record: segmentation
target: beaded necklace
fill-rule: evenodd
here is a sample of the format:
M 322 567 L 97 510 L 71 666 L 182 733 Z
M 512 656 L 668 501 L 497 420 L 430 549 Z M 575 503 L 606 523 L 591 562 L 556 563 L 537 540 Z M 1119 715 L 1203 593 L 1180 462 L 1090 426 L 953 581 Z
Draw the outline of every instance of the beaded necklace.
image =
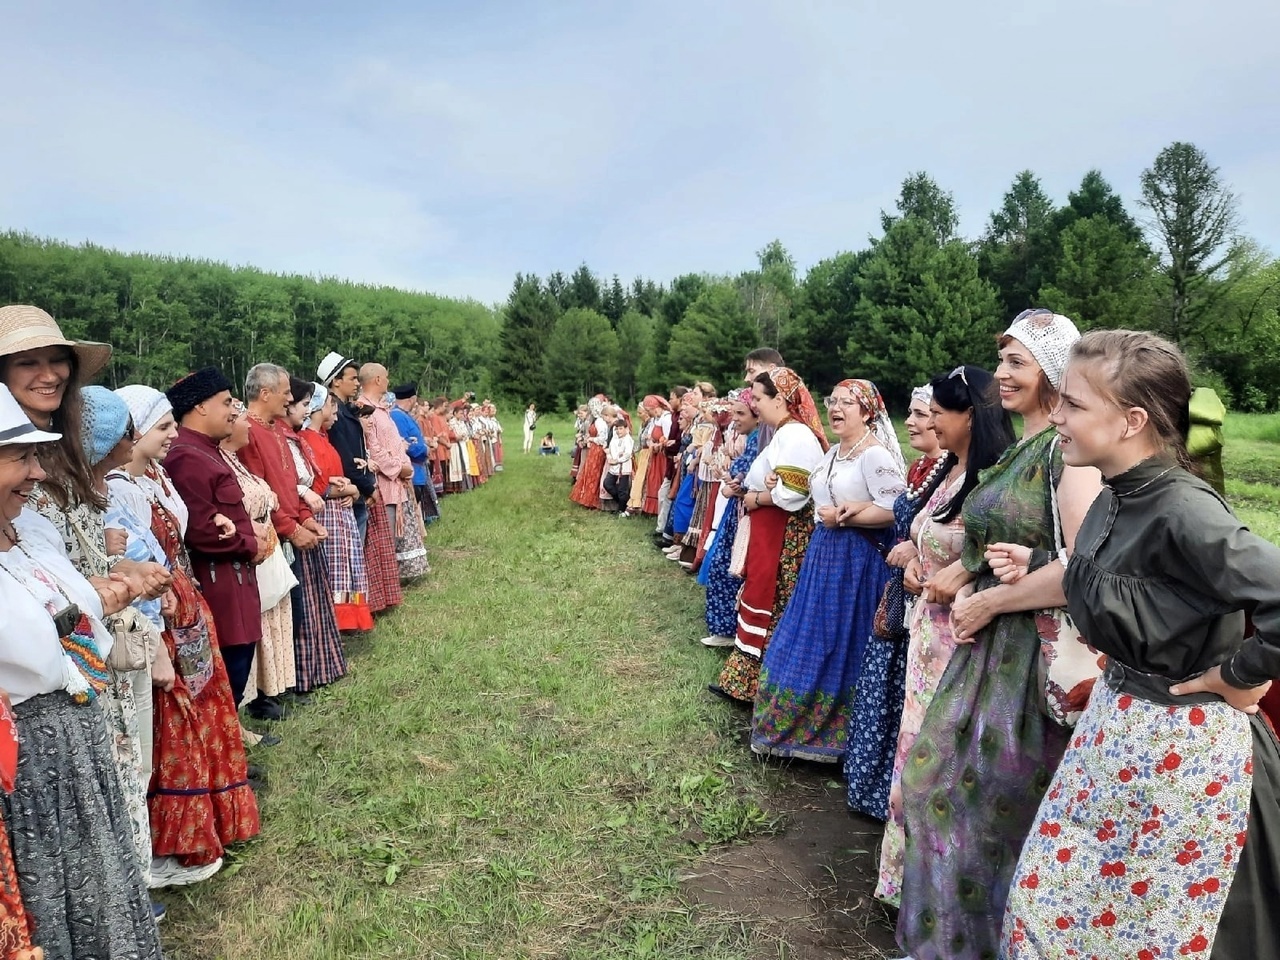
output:
M 921 479 L 918 484 L 909 485 L 906 492 L 908 500 L 913 502 L 919 500 L 925 491 L 929 490 L 945 467 L 948 458 L 944 455 L 936 459 L 931 467 Z

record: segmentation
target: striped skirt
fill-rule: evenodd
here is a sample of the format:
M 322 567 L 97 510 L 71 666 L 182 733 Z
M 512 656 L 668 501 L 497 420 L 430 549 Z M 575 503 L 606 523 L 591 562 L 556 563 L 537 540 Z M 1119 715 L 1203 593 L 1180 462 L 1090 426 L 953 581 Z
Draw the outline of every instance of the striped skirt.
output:
M 326 499 L 321 521 L 329 534 L 321 546 L 329 571 L 329 581 L 333 596 L 337 623 L 340 631 L 372 630 L 373 618 L 367 602 L 368 586 L 364 547 L 360 541 L 358 527 L 351 504 Z
M 133 849 L 130 826 L 100 704 L 76 705 L 65 692 L 54 692 L 24 702 L 14 707 L 20 746 L 15 792 L 0 796 L 0 804 L 10 836 L 20 890 L 35 932 L 33 938 L 48 958 L 109 957 L 115 960 L 160 960 L 163 954 L 145 883 Z
M 398 605 L 404 600 L 399 578 L 399 571 L 395 557 L 395 545 L 385 505 L 379 501 L 370 505 L 368 513 L 368 523 L 365 541 L 365 557 L 369 583 L 368 605 L 372 612 L 376 614 Z
M 347 667 L 335 614 L 330 575 L 326 558 L 321 549 L 299 551 L 301 563 L 295 610 L 295 638 L 296 690 L 303 693 L 336 681 L 345 675 Z

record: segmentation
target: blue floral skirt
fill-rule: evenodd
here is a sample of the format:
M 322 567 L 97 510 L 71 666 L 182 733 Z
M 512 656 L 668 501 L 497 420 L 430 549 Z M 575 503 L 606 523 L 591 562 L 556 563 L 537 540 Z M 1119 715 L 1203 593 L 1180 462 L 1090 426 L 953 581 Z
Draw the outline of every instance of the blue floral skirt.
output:
M 904 700 L 908 640 L 905 635 L 895 641 L 872 635 L 868 641 L 850 715 L 844 770 L 847 783 L 847 799 L 850 809 L 882 821 L 887 819 L 892 776 Z

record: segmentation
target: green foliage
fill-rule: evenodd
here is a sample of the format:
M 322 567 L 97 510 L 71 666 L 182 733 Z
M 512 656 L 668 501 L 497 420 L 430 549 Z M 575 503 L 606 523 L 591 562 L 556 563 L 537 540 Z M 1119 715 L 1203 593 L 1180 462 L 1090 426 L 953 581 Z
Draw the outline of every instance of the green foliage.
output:
M 547 345 L 545 360 L 545 378 L 564 409 L 572 409 L 579 398 L 612 391 L 618 358 L 619 343 L 617 335 L 604 315 L 585 308 L 575 307 L 564 312 L 556 321 Z
M 688 385 L 700 380 L 707 380 L 723 388 L 739 379 L 743 356 L 757 345 L 755 328 L 735 287 L 728 282 L 719 282 L 706 287 L 671 331 L 668 346 L 668 368 L 674 380 Z
M 1220 318 L 1214 329 L 1215 335 L 1199 356 L 1200 363 L 1221 377 L 1233 407 L 1242 411 L 1259 412 L 1280 408 L 1280 261 L 1270 261 L 1255 251 L 1240 254 L 1233 264 L 1217 314 Z
M 0 303 L 32 303 L 47 310 L 56 317 L 68 335 L 111 342 L 116 350 L 103 378 L 111 386 L 137 381 L 162 386 L 203 365 L 218 365 L 233 383 L 240 382 L 250 365 L 265 360 L 280 363 L 302 377 L 313 377 L 319 359 L 331 349 L 386 363 L 394 381 L 415 381 L 423 393 L 489 392 L 495 379 L 490 369 L 499 341 L 499 321 L 491 309 L 478 303 L 328 279 L 280 275 L 205 261 L 122 253 L 87 244 L 77 247 L 12 232 L 0 235 Z
M 931 225 L 939 245 L 955 238 L 959 220 L 952 194 L 944 190 L 926 173 L 921 171 L 911 175 L 904 180 L 897 203 L 898 217 L 882 212 L 881 218 L 882 228 L 886 233 L 895 222 L 902 217 L 914 217 Z
M 831 385 L 844 378 L 844 349 L 853 333 L 853 316 L 861 295 L 861 271 L 872 256 L 870 249 L 854 253 L 841 253 L 832 258 L 821 261 L 809 270 L 799 289 L 795 316 L 780 349 L 789 364 L 801 374 L 808 385 Z
M 640 368 L 646 354 L 651 348 L 655 321 L 651 317 L 633 309 L 623 314 L 617 324 L 616 331 L 618 348 L 616 373 L 613 379 L 615 399 L 633 401 L 641 394 L 639 376 Z
M 1155 163 L 1141 175 L 1142 205 L 1149 210 L 1162 245 L 1160 266 L 1169 284 L 1168 308 L 1159 319 L 1161 332 L 1180 345 L 1200 345 L 1215 337 L 1211 328 L 1216 306 L 1226 290 L 1220 274 L 1240 251 L 1236 234 L 1238 223 L 1237 201 L 1205 154 L 1192 143 L 1176 142 L 1160 152 Z
M 992 364 L 992 333 L 998 329 L 1000 307 L 994 288 L 979 276 L 977 262 L 963 242 L 956 239 L 939 245 L 934 224 L 909 215 L 892 223 L 860 270 L 860 299 L 853 313 L 853 330 L 846 347 L 844 367 L 848 374 L 871 377 L 888 397 L 903 402 L 912 387 L 961 363 Z M 821 390 L 830 385 L 820 382 L 812 385 Z
M 1156 285 L 1154 257 L 1140 240 L 1136 241 L 1125 227 L 1101 213 L 1072 221 L 1061 231 L 1056 277 L 1040 289 L 1038 302 L 1072 318 L 1082 330 L 1098 328 L 1144 328 L 1150 325 L 1154 306 Z
M 1003 307 L 1002 316 L 1010 317 L 1036 304 L 1036 295 L 1047 280 L 1053 276 L 1057 243 L 1053 217 L 1054 205 L 1044 192 L 1039 180 L 1031 171 L 1025 170 L 1017 175 L 1000 208 L 992 213 L 987 230 L 980 244 L 979 254 L 982 276 L 996 287 Z
M 498 368 L 504 393 L 521 403 L 536 402 L 545 407 L 552 399 L 554 391 L 546 379 L 546 351 L 560 309 L 549 285 L 544 288 L 536 276 L 518 274 L 504 311 L 504 320 L 501 337 L 501 351 Z

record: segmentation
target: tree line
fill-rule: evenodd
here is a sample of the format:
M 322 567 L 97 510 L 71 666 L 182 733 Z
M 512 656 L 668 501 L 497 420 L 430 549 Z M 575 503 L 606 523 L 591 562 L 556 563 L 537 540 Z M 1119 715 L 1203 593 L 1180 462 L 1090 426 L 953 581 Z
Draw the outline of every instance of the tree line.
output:
M 113 385 L 136 381 L 163 385 L 206 363 L 220 366 L 234 382 L 256 361 L 272 360 L 307 375 L 331 348 L 385 362 L 395 381 L 416 381 L 422 394 L 477 392 L 562 410 L 599 391 L 628 402 L 681 381 L 710 380 L 722 389 L 739 382 L 742 355 L 756 346 L 774 346 L 818 390 L 849 376 L 870 377 L 899 404 L 913 384 L 960 362 L 992 364 L 994 335 L 1022 308 L 1043 305 L 1068 314 L 1084 329 L 1123 326 L 1155 330 L 1177 342 L 1193 360 L 1199 382 L 1214 386 L 1236 410 L 1273 410 L 1280 406 L 1280 262 L 1241 235 L 1237 198 L 1204 153 L 1191 143 L 1173 143 L 1142 173 L 1135 215 L 1098 170 L 1089 171 L 1061 206 L 1048 196 L 1033 171 L 1019 172 L 978 238 L 962 238 L 953 196 L 922 171 L 904 178 L 894 209 L 882 213 L 879 233 L 859 249 L 836 253 L 801 273 L 778 239 L 759 250 L 754 268 L 729 276 L 690 272 L 661 285 L 647 278 L 605 280 L 584 264 L 569 274 L 517 275 L 505 305 L 496 306 L 326 278 L 281 275 L 201 260 L 121 253 L 89 244 L 74 246 L 14 232 L 0 234 L 0 302 L 31 302 L 52 312 L 69 336 L 109 341 L 117 348 L 104 378 Z
M 393 382 L 415 381 L 424 395 L 493 391 L 492 368 L 498 350 L 501 319 L 496 309 L 479 303 L 331 279 L 281 275 L 208 261 L 122 253 L 89 244 L 74 246 L 10 231 L 0 235 L 0 303 L 30 303 L 48 310 L 69 337 L 109 342 L 116 348 L 103 378 L 112 387 L 134 382 L 163 386 L 202 366 L 217 365 L 235 383 L 241 382 L 249 367 L 260 361 L 276 362 L 304 377 L 313 377 L 318 361 L 332 349 L 386 364 Z
M 869 377 L 898 402 L 918 383 L 956 363 L 992 364 L 995 336 L 1018 311 L 1042 305 L 1071 316 L 1082 329 L 1124 327 L 1154 330 L 1176 342 L 1192 358 L 1198 382 L 1215 387 L 1236 410 L 1275 410 L 1280 403 L 1280 263 L 1240 234 L 1238 200 L 1200 148 L 1179 142 L 1166 147 L 1143 173 L 1136 217 L 1098 170 L 1089 170 L 1060 207 L 1048 196 L 1033 171 L 1019 172 L 979 238 L 960 237 L 954 198 L 923 171 L 905 178 L 894 211 L 882 213 L 880 231 L 864 248 L 823 259 L 801 277 L 782 242 L 775 240 L 758 252 L 756 268 L 733 276 L 687 273 L 660 287 L 647 279 L 602 281 L 584 263 L 570 275 L 517 275 L 505 308 L 497 376 L 511 398 L 565 408 L 601 390 L 627 402 L 677 383 L 708 379 L 723 388 L 740 382 L 741 356 L 756 346 L 775 346 L 808 382 L 823 390 L 847 376 Z

